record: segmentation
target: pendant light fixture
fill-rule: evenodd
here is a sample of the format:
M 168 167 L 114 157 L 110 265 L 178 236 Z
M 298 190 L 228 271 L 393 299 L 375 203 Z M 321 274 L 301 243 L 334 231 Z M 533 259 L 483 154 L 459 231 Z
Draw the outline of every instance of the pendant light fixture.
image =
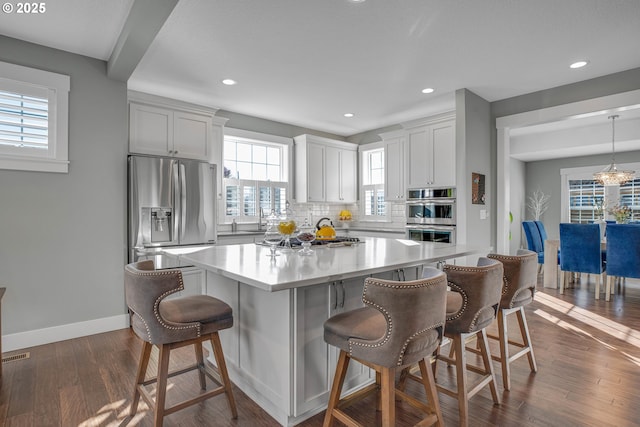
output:
M 594 180 L 605 186 L 620 185 L 634 179 L 635 175 L 635 171 L 622 171 L 618 170 L 615 161 L 615 119 L 619 117 L 618 115 L 613 115 L 608 117 L 608 118 L 612 120 L 612 163 L 606 168 L 600 172 L 594 174 Z

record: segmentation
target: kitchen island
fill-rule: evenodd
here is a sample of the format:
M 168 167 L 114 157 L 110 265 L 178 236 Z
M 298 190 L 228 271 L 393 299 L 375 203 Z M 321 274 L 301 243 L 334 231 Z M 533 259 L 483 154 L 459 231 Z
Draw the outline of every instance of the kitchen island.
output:
M 252 399 L 284 426 L 294 425 L 326 408 L 339 351 L 323 342 L 323 322 L 332 315 L 362 306 L 361 298 L 364 278 L 371 276 L 397 280 L 402 279 L 411 280 L 420 276 L 423 265 L 471 255 L 487 254 L 489 248 L 475 248 L 466 246 L 415 242 L 401 239 L 363 238 L 359 244 L 338 247 L 314 246 L 314 255 L 302 256 L 295 251 L 281 252 L 274 260 L 268 256 L 269 247 L 253 244 L 221 246 L 179 255 L 182 264 L 192 264 L 207 271 L 207 293 L 228 303 L 234 311 L 234 326 L 220 334 L 232 381 Z M 375 379 L 375 373 L 360 364 L 352 363 L 344 387 L 345 391 L 365 386 Z

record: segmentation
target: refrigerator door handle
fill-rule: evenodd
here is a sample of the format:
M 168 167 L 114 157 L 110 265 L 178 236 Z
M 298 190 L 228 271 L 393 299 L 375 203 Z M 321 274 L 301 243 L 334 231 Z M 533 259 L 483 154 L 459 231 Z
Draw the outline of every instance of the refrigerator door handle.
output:
M 180 193 L 180 187 L 178 166 L 177 162 L 173 161 L 171 173 L 172 175 L 173 189 L 174 193 L 173 198 L 174 215 L 173 228 L 173 239 L 179 244 L 181 238 L 179 234 L 180 224 L 183 220 L 182 208 L 179 202 L 178 197 Z
M 181 239 L 185 235 L 186 229 L 187 204 L 186 183 L 186 174 L 185 165 L 182 163 L 180 163 L 180 171 L 179 175 L 180 179 L 180 208 L 181 212 L 180 233 Z

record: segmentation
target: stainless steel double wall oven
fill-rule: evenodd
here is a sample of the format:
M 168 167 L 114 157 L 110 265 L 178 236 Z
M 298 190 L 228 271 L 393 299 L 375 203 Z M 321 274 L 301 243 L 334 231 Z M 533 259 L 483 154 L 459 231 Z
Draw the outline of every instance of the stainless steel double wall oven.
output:
M 454 244 L 456 240 L 456 188 L 426 188 L 422 189 L 409 189 L 406 201 L 406 222 L 407 238 L 416 241 L 440 242 Z

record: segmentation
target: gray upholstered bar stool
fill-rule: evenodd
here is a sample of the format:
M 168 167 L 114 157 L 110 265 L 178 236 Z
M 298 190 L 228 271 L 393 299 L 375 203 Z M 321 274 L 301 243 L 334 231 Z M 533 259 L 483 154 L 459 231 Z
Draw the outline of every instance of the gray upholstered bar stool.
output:
M 222 393 L 226 393 L 233 419 L 238 417 L 218 331 L 233 326 L 232 308 L 220 300 L 209 296 L 201 295 L 164 299 L 169 295 L 184 289 L 181 270 L 154 270 L 154 261 L 142 261 L 125 266 L 125 284 L 126 302 L 130 311 L 132 329 L 143 340 L 130 416 L 135 415 L 140 395 L 154 411 L 154 426 L 162 426 L 164 416 Z M 199 380 L 201 389 L 206 390 L 205 374 L 219 386 L 214 389 L 201 393 L 194 397 L 165 409 L 167 382 L 169 377 L 185 373 L 195 369 L 199 370 Z M 169 373 L 170 350 L 193 344 L 195 350 L 196 364 L 174 372 Z M 156 377 L 144 380 L 153 344 L 159 348 L 158 372 Z M 217 369 L 204 364 L 202 342 L 211 341 Z M 156 382 L 155 400 L 146 386 Z
M 497 317 L 498 321 L 498 337 L 488 334 L 489 338 L 498 339 L 500 344 L 500 356 L 494 355 L 493 359 L 500 362 L 502 369 L 503 385 L 506 390 L 510 390 L 510 363 L 527 354 L 531 372 L 538 372 L 525 314 L 524 307 L 532 302 L 534 298 L 537 280 L 537 253 L 527 250 L 518 250 L 515 256 L 495 254 L 489 254 L 488 257 L 502 262 L 504 270 L 503 288 Z M 516 314 L 522 342 L 509 340 L 507 316 L 514 313 Z M 510 355 L 509 348 L 510 344 L 520 349 L 517 353 Z
M 342 411 L 345 407 L 372 392 L 379 392 L 382 426 L 395 426 L 395 371 L 419 363 L 428 404 L 423 403 L 401 392 L 396 395 L 429 414 L 422 422 L 421 426 L 444 425 L 431 369 L 427 368 L 425 357 L 430 357 L 441 343 L 445 319 L 446 287 L 446 276 L 438 269 L 428 268 L 424 279 L 400 282 L 371 278 L 366 278 L 362 297 L 365 307 L 336 315 L 327 320 L 324 325 L 324 338 L 327 343 L 341 349 L 324 422 L 325 427 L 333 425 L 334 418 L 352 427 L 362 425 Z M 376 370 L 376 383 L 340 399 L 344 379 L 351 359 Z
M 503 276 L 503 267 L 501 262 L 481 257 L 475 267 L 469 266 L 445 265 L 443 269 L 447 276 L 448 283 L 451 289 L 447 294 L 445 336 L 451 339 L 451 351 L 448 357 L 440 354 L 436 358 L 456 366 L 456 389 L 448 388 L 440 384 L 437 385 L 437 390 L 458 399 L 460 426 L 468 426 L 468 400 L 489 384 L 494 403 L 499 405 L 500 399 L 497 390 L 486 329 L 496 318 L 501 295 Z M 475 337 L 478 341 L 478 347 L 483 363 L 483 367 L 467 364 L 466 342 Z M 478 374 L 482 377 L 472 388 L 469 384 L 468 371 Z

